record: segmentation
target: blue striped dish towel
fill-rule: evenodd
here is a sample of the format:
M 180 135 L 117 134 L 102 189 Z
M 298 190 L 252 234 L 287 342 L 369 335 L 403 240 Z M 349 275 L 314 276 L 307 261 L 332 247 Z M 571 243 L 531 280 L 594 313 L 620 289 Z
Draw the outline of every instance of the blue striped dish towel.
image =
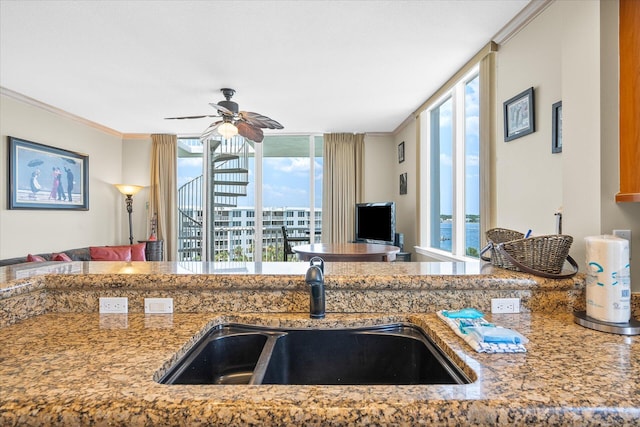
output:
M 482 353 L 522 353 L 527 351 L 525 345 L 529 341 L 517 332 L 510 329 L 495 326 L 487 321 L 483 317 L 473 319 L 465 318 L 448 317 L 445 310 L 441 310 L 436 313 L 439 318 L 446 324 L 471 347 L 476 351 Z

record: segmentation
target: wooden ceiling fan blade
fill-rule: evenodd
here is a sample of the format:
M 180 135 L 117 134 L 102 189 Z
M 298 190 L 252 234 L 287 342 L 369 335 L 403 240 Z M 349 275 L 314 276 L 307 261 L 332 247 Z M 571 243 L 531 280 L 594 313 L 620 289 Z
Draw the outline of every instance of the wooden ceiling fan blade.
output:
M 263 141 L 264 137 L 262 130 L 242 120 L 240 120 L 235 124 L 238 129 L 238 133 L 242 136 L 252 141 L 259 143 Z
M 284 127 L 278 122 L 268 117 L 258 113 L 252 112 L 241 111 L 239 114 L 241 118 L 251 125 L 261 128 L 276 129 L 283 129 Z
M 264 138 L 264 134 L 262 129 L 282 129 L 284 128 L 279 122 L 261 114 L 253 112 L 239 111 L 238 104 L 231 99 L 235 92 L 235 90 L 228 88 L 223 88 L 221 90 L 226 99 L 215 103 L 209 103 L 210 106 L 217 110 L 218 115 L 200 115 L 176 117 L 169 117 L 165 119 L 196 119 L 210 117 L 220 117 L 222 120 L 212 123 L 199 137 L 203 140 L 209 138 L 216 132 L 223 123 L 228 122 L 233 124 L 237 127 L 239 135 L 251 141 L 258 143 L 262 142 Z
M 195 119 L 211 117 L 221 117 L 218 115 L 199 115 L 195 116 L 189 116 L 175 117 L 171 117 L 163 118 L 166 120 L 174 120 L 191 119 Z

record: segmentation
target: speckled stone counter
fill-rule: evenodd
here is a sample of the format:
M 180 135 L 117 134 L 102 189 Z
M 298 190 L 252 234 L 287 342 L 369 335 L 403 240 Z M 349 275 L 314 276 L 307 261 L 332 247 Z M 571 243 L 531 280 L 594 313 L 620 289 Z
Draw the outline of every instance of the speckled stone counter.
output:
M 303 279 L 308 263 L 248 263 L 74 262 L 70 263 L 47 263 L 0 268 L 0 327 L 40 314 L 55 312 L 97 312 L 99 297 L 128 297 L 129 312 L 144 312 L 144 297 L 174 297 L 174 312 L 302 312 L 308 309 L 308 289 Z M 584 277 L 580 275 L 564 280 L 545 279 L 476 263 L 326 263 L 325 281 L 328 310 L 335 312 L 368 312 L 385 313 L 428 312 L 472 306 L 489 312 L 491 298 L 520 297 L 522 311 L 544 311 L 548 312 L 584 310 Z
M 640 418 L 640 340 L 587 330 L 573 323 L 569 314 L 547 315 L 536 314 L 494 315 L 493 321 L 517 329 L 530 338 L 527 354 L 479 354 L 472 351 L 432 314 L 413 314 L 389 316 L 334 314 L 321 321 L 312 321 L 304 314 L 252 315 L 178 314 L 171 316 L 132 314 L 127 316 L 83 314 L 44 314 L 0 330 L 0 341 L 5 344 L 0 352 L 0 372 L 1 384 L 0 424 L 7 425 L 170 425 L 354 425 L 384 424 L 489 425 L 493 424 L 604 425 L 635 425 Z M 276 326 L 350 326 L 408 321 L 420 325 L 446 350 L 475 374 L 476 381 L 468 385 L 390 386 L 278 386 L 207 385 L 203 386 L 165 385 L 156 383 L 153 378 L 174 359 L 190 338 L 210 325 L 229 321 Z
M 541 424 L 550 425 L 638 425 L 640 420 L 640 337 L 628 337 L 588 330 L 574 323 L 571 312 L 585 295 L 583 277 L 551 282 L 523 274 L 468 264 L 379 263 L 327 264 L 327 318 L 315 321 L 308 318 L 308 295 L 303 278 L 307 263 L 283 263 L 230 266 L 190 266 L 167 263 L 67 263 L 27 270 L 16 267 L 0 269 L 0 311 L 7 325 L 0 329 L 0 425 L 191 425 L 505 425 Z M 411 386 L 161 385 L 156 380 L 203 332 L 218 324 L 231 322 L 281 327 L 334 327 L 411 322 L 423 328 L 446 353 L 463 368 L 474 381 L 466 385 L 431 385 Z M 486 316 L 500 325 L 516 329 L 530 339 L 526 354 L 480 354 L 473 351 L 432 313 L 437 309 L 477 305 L 486 307 L 486 300 L 496 296 L 516 295 L 523 298 L 524 313 Z M 173 296 L 177 312 L 171 315 L 143 315 L 142 301 L 145 296 Z M 129 315 L 98 315 L 97 297 L 130 295 Z

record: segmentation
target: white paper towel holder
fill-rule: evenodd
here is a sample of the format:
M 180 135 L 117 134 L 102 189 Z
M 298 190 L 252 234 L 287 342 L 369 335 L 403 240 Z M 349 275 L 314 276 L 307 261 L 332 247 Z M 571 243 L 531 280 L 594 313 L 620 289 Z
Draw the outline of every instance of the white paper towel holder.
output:
M 587 328 L 603 332 L 624 335 L 640 335 L 640 322 L 632 318 L 626 323 L 617 323 L 601 321 L 586 315 L 586 311 L 576 311 L 574 314 L 574 322 Z

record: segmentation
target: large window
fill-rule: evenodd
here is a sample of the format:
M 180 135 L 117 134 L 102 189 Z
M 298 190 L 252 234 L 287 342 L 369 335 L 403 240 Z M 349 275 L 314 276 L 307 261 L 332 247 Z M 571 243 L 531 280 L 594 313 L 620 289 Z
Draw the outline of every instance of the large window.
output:
M 420 253 L 440 260 L 464 259 L 470 257 L 475 258 L 479 257 L 480 243 L 480 127 L 479 117 L 480 107 L 479 74 L 477 66 L 445 92 L 421 113 L 421 170 L 426 172 L 421 175 Z
M 178 178 L 179 260 L 251 261 L 255 260 L 278 261 L 284 260 L 282 226 L 287 226 L 290 237 L 302 237 L 318 242 L 321 224 L 322 176 L 322 136 L 298 135 L 266 136 L 261 145 L 246 141 L 239 136 L 228 140 L 209 140 L 204 144 L 197 138 L 179 138 Z
M 452 98 L 448 98 L 429 112 L 430 124 L 429 164 L 430 168 L 430 222 L 430 247 L 445 250 L 451 250 L 453 198 L 454 194 L 453 179 L 453 146 L 452 121 Z
M 284 261 L 282 230 L 283 224 L 287 229 L 287 233 L 290 238 L 309 239 L 306 243 L 320 240 L 316 225 L 310 222 L 311 212 L 321 212 L 322 153 L 323 147 L 323 140 L 321 136 L 298 135 L 288 135 L 284 136 L 267 136 L 262 144 L 262 200 L 264 244 L 262 251 L 262 261 Z

